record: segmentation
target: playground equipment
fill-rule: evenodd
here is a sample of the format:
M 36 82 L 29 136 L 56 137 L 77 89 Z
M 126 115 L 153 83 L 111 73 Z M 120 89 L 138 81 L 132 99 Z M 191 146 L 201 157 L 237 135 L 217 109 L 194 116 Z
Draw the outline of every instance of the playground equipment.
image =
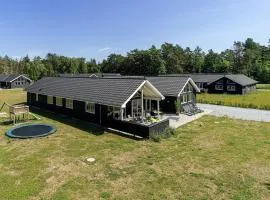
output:
M 29 115 L 31 115 L 36 119 L 40 119 L 32 113 L 29 112 L 29 106 L 25 105 L 9 105 L 5 101 L 0 110 L 0 117 L 8 118 L 8 113 L 4 112 L 1 112 L 6 105 L 8 108 L 10 121 L 13 121 L 13 124 L 16 124 L 16 121 L 21 121 L 21 117 L 23 121 L 25 121 L 29 120 Z

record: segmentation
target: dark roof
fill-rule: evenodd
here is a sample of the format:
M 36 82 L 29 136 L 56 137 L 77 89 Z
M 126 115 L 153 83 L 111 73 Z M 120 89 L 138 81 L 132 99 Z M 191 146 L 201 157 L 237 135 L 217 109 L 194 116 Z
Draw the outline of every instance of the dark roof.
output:
M 10 75 L 0 74 L 0 82 L 5 82 L 5 81 L 9 76 Z
M 239 84 L 240 85 L 244 86 L 257 84 L 258 82 L 256 80 L 252 79 L 247 76 L 243 74 L 229 74 L 225 76 L 227 78 Z
M 164 96 L 173 96 L 177 97 L 180 92 L 188 80 L 190 78 L 188 77 L 182 76 L 184 77 L 177 76 L 173 77 L 159 76 L 161 77 L 146 77 L 146 79 L 150 81 Z
M 204 82 L 206 83 L 211 82 L 223 77 L 224 76 L 224 72 L 223 74 L 215 73 L 210 74 L 208 73 L 197 73 L 191 74 L 193 73 L 188 74 L 184 73 L 186 74 L 169 74 L 165 76 L 171 76 L 169 77 L 176 76 L 184 76 L 191 77 L 194 82 Z
M 10 82 L 18 77 L 22 75 L 26 77 L 30 80 L 27 76 L 27 75 L 22 74 L 18 75 L 12 74 L 10 75 L 0 74 L 0 82 Z
M 117 77 L 122 75 L 118 73 L 86 73 L 70 74 L 64 73 L 66 74 L 58 74 L 59 77 L 74 78 L 79 78 L 94 77 Z
M 190 74 L 170 74 L 165 76 L 169 76 L 171 77 L 176 76 L 188 76 L 192 78 L 194 82 L 204 82 L 209 84 L 222 78 L 225 77 L 243 86 L 250 85 L 258 83 L 257 81 L 250 78 L 243 74 L 236 74 L 218 73 L 196 73 L 192 74 L 192 73 Z
M 66 98 L 70 98 L 76 100 L 83 101 L 87 101 L 99 104 L 117 106 L 121 106 L 134 92 L 145 80 L 135 79 L 125 79 L 103 78 L 74 78 L 52 77 L 46 77 L 48 78 L 43 78 L 32 85 L 26 90 L 31 93 L 36 93 L 45 95 L 56 96 Z

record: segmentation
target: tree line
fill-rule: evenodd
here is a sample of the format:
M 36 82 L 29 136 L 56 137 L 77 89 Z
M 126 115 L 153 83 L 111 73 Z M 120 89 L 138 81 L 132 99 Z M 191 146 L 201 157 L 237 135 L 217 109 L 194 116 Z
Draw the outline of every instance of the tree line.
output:
M 184 48 L 177 44 L 163 43 L 159 49 L 154 46 L 146 50 L 142 50 L 136 49 L 132 50 L 125 55 L 117 54 L 111 54 L 101 62 L 98 62 L 94 59 L 87 60 L 84 58 L 74 58 L 48 53 L 45 58 L 37 57 L 31 59 L 27 56 L 19 60 L 13 59 L 7 56 L 0 58 L 0 73 L 13 74 L 19 74 L 23 73 L 28 75 L 31 79 L 36 80 L 45 76 L 54 76 L 60 73 L 120 73 L 124 75 L 156 75 L 167 74 L 190 73 L 242 73 L 263 83 L 270 83 L 270 40 L 267 46 L 256 43 L 252 38 L 248 38 L 245 42 L 236 41 L 231 49 L 227 49 L 221 52 L 214 52 L 211 48 L 208 52 L 204 52 L 199 46 L 192 50 L 190 47 Z

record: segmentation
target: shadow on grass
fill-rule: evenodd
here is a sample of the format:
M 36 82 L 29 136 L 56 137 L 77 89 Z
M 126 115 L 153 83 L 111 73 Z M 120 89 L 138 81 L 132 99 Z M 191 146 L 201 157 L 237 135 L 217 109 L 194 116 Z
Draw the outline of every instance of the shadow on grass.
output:
M 267 182 L 262 184 L 265 186 L 269 191 L 270 189 L 270 183 Z
M 97 136 L 104 134 L 105 130 L 104 128 L 98 125 L 91 123 L 65 115 L 52 112 L 44 109 L 40 109 L 35 107 L 30 107 L 30 112 L 31 112 L 36 115 L 38 115 L 42 118 L 46 118 L 60 122 L 67 125 L 72 126 L 81 130 Z
M 109 130 L 105 127 L 101 126 L 97 124 L 92 123 L 82 120 L 72 117 L 62 114 L 56 113 L 40 108 L 34 107 L 30 107 L 30 111 L 34 114 L 36 114 L 44 118 L 46 118 L 54 120 L 70 126 L 72 126 L 81 130 L 97 136 L 102 135 L 106 132 L 109 132 L 120 136 L 123 137 L 135 140 L 141 140 L 143 139 L 130 135 L 122 134 L 122 133 L 110 130 Z

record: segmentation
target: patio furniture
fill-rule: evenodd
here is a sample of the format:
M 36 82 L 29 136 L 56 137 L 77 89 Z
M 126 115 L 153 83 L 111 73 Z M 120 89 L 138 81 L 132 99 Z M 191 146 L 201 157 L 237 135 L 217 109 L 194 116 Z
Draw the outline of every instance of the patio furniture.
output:
M 187 104 L 186 104 L 182 106 L 184 111 L 184 114 L 188 115 L 189 116 L 190 116 L 194 115 L 194 111 L 193 113 L 189 105 Z

